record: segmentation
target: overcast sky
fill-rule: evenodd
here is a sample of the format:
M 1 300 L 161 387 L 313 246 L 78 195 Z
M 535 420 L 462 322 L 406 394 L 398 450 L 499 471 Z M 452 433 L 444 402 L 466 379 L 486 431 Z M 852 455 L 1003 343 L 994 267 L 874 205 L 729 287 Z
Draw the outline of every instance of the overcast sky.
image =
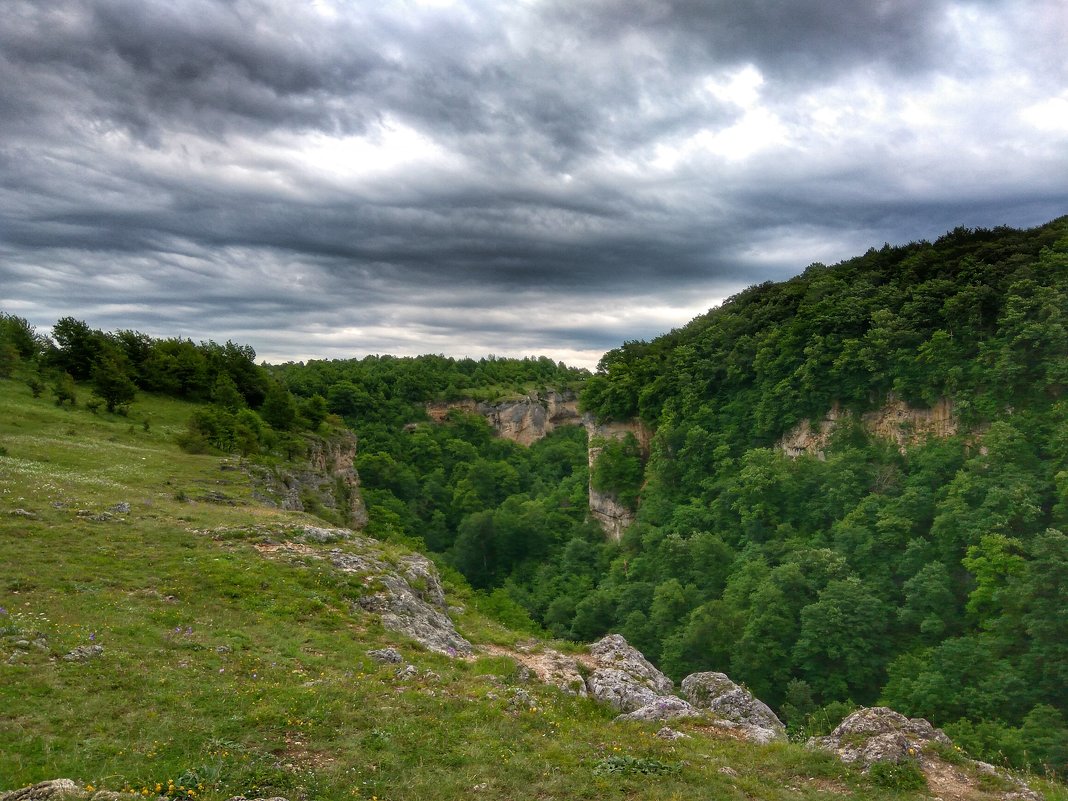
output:
M 0 25 L 0 310 L 26 317 L 43 331 L 68 313 L 98 327 L 250 344 L 268 361 L 372 354 L 548 355 L 591 368 L 606 349 L 675 328 L 749 284 L 793 276 L 814 261 L 833 263 L 879 245 L 935 238 L 955 226 L 1037 225 L 1068 211 L 1068 4 L 1061 0 L 428 0 L 5 0 Z

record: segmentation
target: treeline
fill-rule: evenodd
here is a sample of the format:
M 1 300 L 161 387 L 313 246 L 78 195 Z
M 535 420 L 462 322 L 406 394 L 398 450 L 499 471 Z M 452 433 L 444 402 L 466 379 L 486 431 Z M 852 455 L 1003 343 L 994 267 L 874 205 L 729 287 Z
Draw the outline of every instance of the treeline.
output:
M 609 565 L 591 593 L 573 596 L 569 621 L 559 594 L 546 608 L 541 589 L 567 572 L 551 565 L 515 594 L 541 619 L 584 637 L 619 629 L 675 677 L 697 669 L 723 669 L 777 708 L 795 728 L 818 719 L 820 707 L 883 702 L 909 715 L 928 717 L 985 757 L 1068 771 L 1068 403 L 1068 217 L 1033 230 L 955 230 L 935 242 L 886 247 L 832 267 L 814 265 L 792 281 L 753 287 L 675 332 L 649 342 L 631 342 L 607 354 L 582 396 L 583 407 L 604 419 L 642 418 L 657 429 L 651 455 L 644 469 L 638 519 L 618 548 L 606 545 L 599 559 Z M 950 400 L 961 434 L 899 451 L 858 424 L 859 413 L 880 408 L 892 395 L 920 408 Z M 821 419 L 836 402 L 855 414 L 840 424 L 824 457 L 789 458 L 774 444 L 799 421 Z

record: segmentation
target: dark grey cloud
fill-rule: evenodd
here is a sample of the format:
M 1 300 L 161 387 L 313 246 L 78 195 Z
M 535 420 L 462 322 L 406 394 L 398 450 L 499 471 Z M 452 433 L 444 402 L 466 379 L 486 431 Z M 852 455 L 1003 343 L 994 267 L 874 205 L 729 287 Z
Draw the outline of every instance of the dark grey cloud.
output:
M 1036 224 L 1068 211 L 1068 12 L 1059 0 L 920 1 L 729 0 L 527 0 L 421 0 L 376 4 L 338 0 L 11 0 L 0 28 L 0 306 L 44 326 L 70 313 L 101 327 L 133 327 L 159 334 L 245 339 L 271 358 L 356 355 L 364 352 L 547 353 L 592 364 L 604 348 L 671 328 L 748 284 L 796 273 L 815 260 L 831 262 L 883 243 L 934 237 L 957 225 Z

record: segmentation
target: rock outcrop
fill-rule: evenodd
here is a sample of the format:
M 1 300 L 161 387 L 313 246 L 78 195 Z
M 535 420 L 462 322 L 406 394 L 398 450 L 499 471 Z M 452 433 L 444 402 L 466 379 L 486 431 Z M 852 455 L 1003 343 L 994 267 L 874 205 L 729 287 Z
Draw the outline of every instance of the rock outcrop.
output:
M 360 490 L 360 481 L 354 465 L 357 449 L 356 436 L 344 429 L 328 437 L 306 435 L 307 457 L 301 466 L 273 471 L 261 466 L 248 464 L 244 465 L 257 487 L 259 500 L 293 511 L 314 511 L 314 506 L 334 511 L 343 523 L 358 529 L 367 525 L 367 513 Z
M 806 747 L 833 752 L 841 761 L 869 770 L 875 763 L 898 763 L 911 762 L 921 768 L 932 795 L 949 798 L 959 798 L 973 795 L 1010 801 L 1039 801 L 1040 796 L 1019 779 L 1000 772 L 989 764 L 968 759 L 959 753 L 948 736 L 924 719 L 907 717 L 887 707 L 860 708 L 845 718 L 829 736 L 810 738 Z M 1000 791 L 990 789 L 998 784 L 1002 785 Z
M 940 730 L 935 728 L 926 720 L 917 718 L 911 719 L 891 709 L 884 707 L 858 709 L 845 718 L 828 736 L 813 738 L 808 741 L 809 747 L 834 752 L 844 763 L 855 764 L 865 768 L 876 762 L 898 762 L 911 758 L 922 758 L 928 754 L 931 744 L 952 747 L 952 741 Z
M 686 676 L 681 685 L 682 695 L 694 708 L 710 710 L 717 717 L 735 724 L 742 729 L 747 739 L 754 742 L 763 743 L 786 739 L 785 727 L 769 707 L 746 690 L 735 683 L 722 672 L 700 672 Z
M 649 662 L 638 650 L 631 647 L 621 635 L 616 634 L 605 637 L 590 646 L 590 653 L 594 658 L 596 667 L 586 681 L 588 691 L 594 698 L 609 704 L 623 712 L 632 712 L 655 703 L 663 697 L 671 695 L 674 688 L 673 682 Z
M 457 633 L 448 613 L 443 589 L 436 568 L 426 557 L 418 554 L 408 554 L 393 562 L 387 560 L 374 541 L 355 536 L 351 542 L 361 550 L 334 550 L 330 552 L 330 561 L 339 570 L 360 575 L 368 592 L 358 599 L 359 606 L 364 610 L 378 615 L 384 627 L 416 640 L 429 650 L 452 656 L 469 655 L 472 651 L 472 645 Z
M 952 403 L 947 399 L 940 400 L 929 409 L 912 407 L 901 400 L 891 396 L 882 408 L 861 415 L 860 421 L 865 430 L 874 437 L 894 442 L 903 454 L 909 447 L 933 438 L 945 438 L 959 433 L 958 422 L 953 412 Z M 853 419 L 853 415 L 836 404 L 818 421 L 803 420 L 783 436 L 777 446 L 788 456 L 814 455 L 822 459 L 836 428 L 843 423 Z

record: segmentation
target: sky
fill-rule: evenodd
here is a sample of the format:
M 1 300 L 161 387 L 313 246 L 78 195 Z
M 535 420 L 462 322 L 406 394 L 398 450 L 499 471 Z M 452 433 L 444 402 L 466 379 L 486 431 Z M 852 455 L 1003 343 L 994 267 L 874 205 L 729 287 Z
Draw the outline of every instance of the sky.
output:
M 1033 226 L 1068 213 L 1068 3 L 1058 0 L 401 0 L 5 0 L 0 35 L 0 311 L 25 317 L 45 334 L 59 317 L 71 315 L 97 328 L 251 344 L 266 361 L 361 357 L 370 353 L 541 356 L 592 368 L 605 350 L 675 328 L 749 285 L 796 275 L 812 262 L 834 263 L 882 245 L 936 238 L 954 227 Z

